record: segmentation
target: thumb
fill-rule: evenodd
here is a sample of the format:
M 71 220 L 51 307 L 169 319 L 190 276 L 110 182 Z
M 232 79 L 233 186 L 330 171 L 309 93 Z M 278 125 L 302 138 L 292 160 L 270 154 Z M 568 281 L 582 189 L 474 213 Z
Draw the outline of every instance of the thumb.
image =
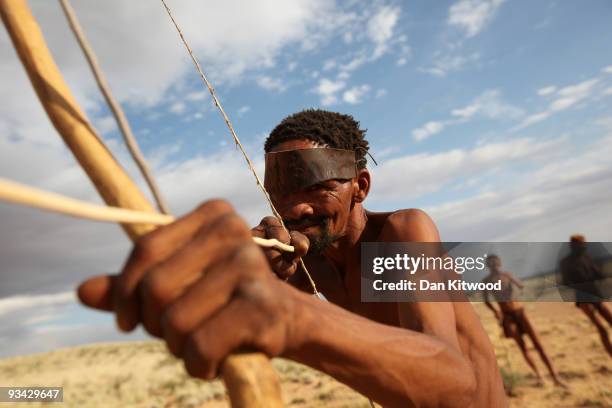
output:
M 105 311 L 113 311 L 113 298 L 112 296 L 114 283 L 116 279 L 116 275 L 100 275 L 86 280 L 79 285 L 77 289 L 77 294 L 79 299 L 84 305 L 88 307 Z
M 292 255 L 293 258 L 300 258 L 306 255 L 308 251 L 310 244 L 308 237 L 301 233 L 297 231 L 290 231 L 291 243 L 294 247 L 295 251 Z

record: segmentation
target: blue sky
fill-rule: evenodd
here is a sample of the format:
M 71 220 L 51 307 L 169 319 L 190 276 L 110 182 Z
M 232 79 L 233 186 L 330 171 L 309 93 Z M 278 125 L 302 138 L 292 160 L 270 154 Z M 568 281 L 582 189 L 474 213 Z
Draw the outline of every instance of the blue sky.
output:
M 610 215 L 612 164 L 612 4 L 607 1 L 525 1 L 513 0 L 383 1 L 279 0 L 206 2 L 169 0 L 169 4 L 215 87 L 244 144 L 262 173 L 262 144 L 269 131 L 287 114 L 313 106 L 351 114 L 367 129 L 372 153 L 380 166 L 371 166 L 374 187 L 365 206 L 376 211 L 415 207 L 429 211 L 446 241 L 564 241 L 571 233 L 584 232 L 590 240 L 609 241 L 612 222 Z M 137 137 L 174 212 L 179 215 L 210 197 L 227 197 L 252 224 L 269 212 L 241 157 L 236 153 L 225 125 L 212 104 L 163 9 L 157 2 L 89 2 L 73 0 L 73 5 L 113 90 L 123 105 Z M 111 318 L 77 307 L 70 291 L 84 277 L 119 270 L 130 246 L 117 226 L 97 224 L 0 204 L 0 324 L 9 328 L 0 335 L 0 349 L 6 356 L 84 342 L 122 338 L 113 330 Z M 100 200 L 55 133 L 35 96 L 5 32 L 0 30 L 0 157 L 0 176 L 93 202 Z M 56 1 L 29 1 L 65 79 L 96 128 L 138 182 L 142 185 Z

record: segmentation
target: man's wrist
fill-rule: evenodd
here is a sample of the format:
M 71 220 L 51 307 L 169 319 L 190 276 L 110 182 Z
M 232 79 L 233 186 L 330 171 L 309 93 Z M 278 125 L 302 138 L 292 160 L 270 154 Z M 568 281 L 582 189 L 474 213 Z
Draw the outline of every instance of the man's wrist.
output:
M 287 288 L 291 293 L 294 298 L 293 305 L 293 312 L 290 317 L 293 321 L 289 323 L 290 329 L 290 337 L 287 348 L 283 354 L 284 357 L 298 361 L 303 361 L 303 355 L 308 345 L 316 341 L 317 332 L 320 325 L 316 318 L 318 313 L 317 311 L 321 305 L 322 301 L 287 284 Z

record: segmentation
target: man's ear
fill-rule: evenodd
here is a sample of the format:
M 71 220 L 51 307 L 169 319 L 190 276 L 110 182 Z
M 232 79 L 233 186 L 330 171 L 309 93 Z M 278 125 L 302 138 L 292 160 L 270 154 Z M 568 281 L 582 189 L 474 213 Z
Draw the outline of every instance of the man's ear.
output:
M 367 196 L 369 192 L 371 184 L 371 177 L 369 171 L 366 169 L 360 169 L 353 183 L 353 201 L 357 203 L 363 202 Z

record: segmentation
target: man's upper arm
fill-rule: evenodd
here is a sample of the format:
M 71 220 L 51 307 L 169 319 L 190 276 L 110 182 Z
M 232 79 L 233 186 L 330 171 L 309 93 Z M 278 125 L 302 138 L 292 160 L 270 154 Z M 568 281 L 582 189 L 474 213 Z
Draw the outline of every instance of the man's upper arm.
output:
M 459 351 L 459 344 L 456 331 L 455 316 L 452 302 L 403 302 L 398 304 L 398 311 L 401 326 L 410 329 L 422 332 L 433 336 L 443 341 L 455 349 Z M 440 238 L 437 228 L 432 220 L 424 211 L 414 209 L 396 211 L 389 216 L 381 232 L 379 241 L 384 242 L 439 242 Z
M 424 211 L 417 209 L 406 209 L 399 210 L 389 215 L 381 232 L 381 240 L 392 242 L 394 238 L 396 242 L 440 242 L 439 234 L 434 222 Z
M 511 273 L 507 272 L 506 274 L 513 284 L 514 283 L 517 287 L 522 288 L 524 286 L 521 280 L 517 278 Z

